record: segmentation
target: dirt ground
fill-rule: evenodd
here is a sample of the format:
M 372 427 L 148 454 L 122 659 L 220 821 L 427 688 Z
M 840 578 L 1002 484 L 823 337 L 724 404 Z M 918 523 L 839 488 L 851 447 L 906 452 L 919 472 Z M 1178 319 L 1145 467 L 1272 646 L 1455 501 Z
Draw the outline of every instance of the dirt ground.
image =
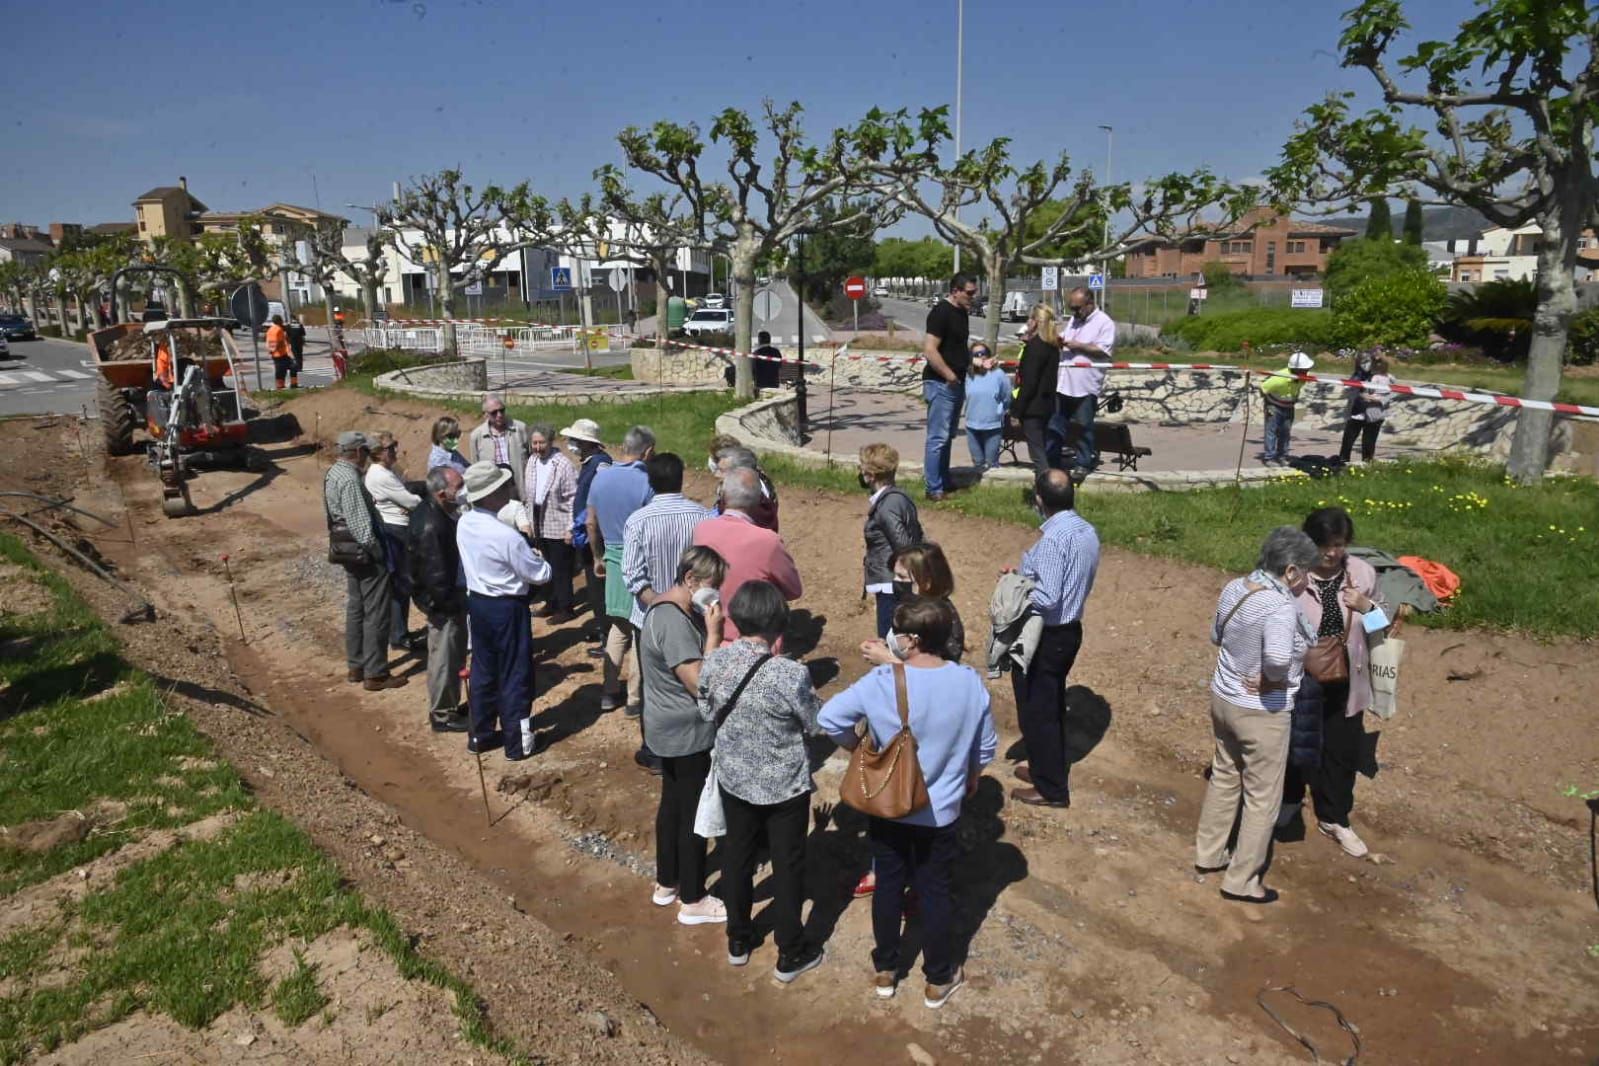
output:
M 598 712 L 599 674 L 574 625 L 537 628 L 537 726 L 550 732 L 550 750 L 524 765 L 485 757 L 489 813 L 462 739 L 428 731 L 419 665 L 407 689 L 365 694 L 342 680 L 343 575 L 327 565 L 319 488 L 330 439 L 342 428 L 393 429 L 413 464 L 425 456 L 429 407 L 329 391 L 296 399 L 263 450 L 272 461 L 264 473 L 204 472 L 191 485 L 198 516 L 163 519 L 155 481 L 139 458 L 104 460 L 88 425 L 81 454 L 74 421 L 0 423 L 0 488 L 75 488 L 79 503 L 123 525 L 82 534 L 157 604 L 155 624 L 120 628 L 133 657 L 165 679 L 267 801 L 305 825 L 361 889 L 421 933 L 422 944 L 478 984 L 500 1029 L 557 1060 L 628 1058 L 926 1063 L 995 1057 L 1031 1062 L 1300 1062 L 1309 1056 L 1256 999 L 1279 985 L 1332 1004 L 1359 1030 L 1362 1062 L 1591 1062 L 1599 1051 L 1599 919 L 1587 883 L 1586 812 L 1558 786 L 1599 781 L 1599 740 L 1589 694 L 1599 683 L 1593 645 L 1409 629 L 1403 712 L 1376 739 L 1380 773 L 1359 783 L 1355 820 L 1375 855 L 1356 862 L 1320 836 L 1278 847 L 1271 878 L 1283 901 L 1270 909 L 1228 905 L 1192 866 L 1192 836 L 1210 748 L 1206 688 L 1213 654 L 1204 635 L 1222 573 L 1108 550 L 1090 601 L 1072 695 L 1078 752 L 1069 811 L 1018 809 L 1005 799 L 1019 742 L 1008 682 L 991 685 L 1003 754 L 963 818 L 958 917 L 970 983 L 941 1013 L 922 1008 L 917 980 L 890 1002 L 870 996 L 869 907 L 847 896 L 866 859 L 861 823 L 846 813 L 818 813 L 807 873 L 811 929 L 828 936 L 829 962 L 789 988 L 773 985 L 769 940 L 743 971 L 727 967 L 720 928 L 682 928 L 648 902 L 655 781 L 632 764 L 637 724 Z M 828 696 L 865 669 L 855 649 L 872 624 L 859 593 L 859 532 L 865 499 L 788 490 L 782 500 L 783 531 L 807 581 L 789 638 Z M 954 562 L 975 662 L 993 573 L 1030 543 L 1030 531 L 924 508 L 923 524 Z M 1270 992 L 1265 1001 L 1333 1061 L 1351 1049 L 1330 1015 Z M 818 807 L 836 797 L 837 759 L 819 771 Z M 618 1037 L 599 1036 L 586 1016 L 599 1009 L 619 1020 Z M 237 585 L 243 640 L 220 558 L 226 552 Z M 65 458 L 47 474 L 29 460 L 38 454 Z M 107 614 L 121 613 L 114 593 L 100 589 Z

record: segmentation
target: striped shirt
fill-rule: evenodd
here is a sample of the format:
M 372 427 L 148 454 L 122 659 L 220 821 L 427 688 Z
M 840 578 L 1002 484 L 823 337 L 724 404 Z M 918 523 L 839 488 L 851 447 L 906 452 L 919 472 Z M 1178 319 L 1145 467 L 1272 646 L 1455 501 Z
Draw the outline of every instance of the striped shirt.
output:
M 1081 620 L 1085 603 L 1094 583 L 1101 550 L 1095 528 L 1072 509 L 1051 515 L 1042 525 L 1040 538 L 1024 555 L 1018 572 L 1034 581 L 1030 599 L 1046 626 L 1057 626 Z
M 1249 590 L 1246 578 L 1238 578 L 1223 587 L 1212 624 L 1211 639 L 1220 648 L 1211 686 L 1212 692 L 1231 705 L 1254 710 L 1279 711 L 1291 708 L 1302 677 L 1303 659 L 1309 643 L 1302 634 L 1297 606 L 1276 589 L 1266 588 L 1245 598 Z M 1244 683 L 1258 678 L 1287 683 L 1266 693 L 1249 693 Z M 1226 619 L 1225 633 L 1220 628 Z
M 666 592 L 674 583 L 683 551 L 692 546 L 695 527 L 711 513 L 678 492 L 657 495 L 627 519 L 624 532 L 623 577 L 628 589 L 636 598 L 630 618 L 634 626 L 642 626 L 645 607 L 637 597 L 643 589 L 650 588 L 657 594 Z

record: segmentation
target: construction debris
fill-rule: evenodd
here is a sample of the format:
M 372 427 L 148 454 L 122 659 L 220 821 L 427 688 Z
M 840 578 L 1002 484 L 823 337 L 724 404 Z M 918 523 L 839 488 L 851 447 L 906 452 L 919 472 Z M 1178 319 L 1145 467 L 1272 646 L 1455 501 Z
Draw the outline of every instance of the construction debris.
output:
M 179 330 L 163 335 L 169 338 L 176 338 L 176 357 L 196 360 L 207 358 L 221 358 L 225 355 L 220 337 L 213 332 L 202 337 L 196 330 Z M 147 360 L 151 358 L 151 339 L 142 332 L 137 331 L 123 334 L 105 345 L 104 361 L 122 361 Z

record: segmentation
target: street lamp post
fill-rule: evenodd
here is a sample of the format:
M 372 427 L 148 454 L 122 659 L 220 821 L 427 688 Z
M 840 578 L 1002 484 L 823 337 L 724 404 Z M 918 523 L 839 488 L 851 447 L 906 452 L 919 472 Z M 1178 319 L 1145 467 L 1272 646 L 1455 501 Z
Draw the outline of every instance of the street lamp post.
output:
M 954 148 L 957 162 L 961 156 L 962 128 L 963 70 L 964 0 L 957 0 L 957 78 L 955 104 Z M 961 245 L 956 241 L 953 251 L 953 266 L 956 273 L 960 273 L 961 263 Z M 957 222 L 959 217 L 958 202 L 952 213 Z
M 796 235 L 796 254 L 795 267 L 796 279 L 795 292 L 797 299 L 798 338 L 796 392 L 797 422 L 801 439 L 803 441 L 807 426 L 807 386 L 805 373 L 804 274 L 803 254 L 806 231 L 800 230 Z
M 1111 177 L 1113 156 L 1113 126 L 1101 124 L 1098 128 L 1107 133 L 1107 161 L 1104 184 L 1104 209 L 1105 213 L 1103 243 L 1106 249 L 1102 264 L 1102 273 L 1105 283 L 1103 292 L 1104 302 L 1108 305 L 1110 263 L 1108 246 L 1111 230 L 1111 215 L 1109 199 L 1109 187 L 1112 181 Z

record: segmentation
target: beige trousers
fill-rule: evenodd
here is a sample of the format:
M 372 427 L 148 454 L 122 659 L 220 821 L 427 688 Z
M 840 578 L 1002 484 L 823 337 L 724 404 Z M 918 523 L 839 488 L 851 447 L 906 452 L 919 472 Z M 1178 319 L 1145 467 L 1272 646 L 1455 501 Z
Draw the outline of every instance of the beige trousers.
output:
M 627 670 L 626 689 L 628 706 L 638 706 L 641 701 L 641 677 L 638 660 L 636 632 L 629 623 L 615 618 L 607 618 L 608 632 L 605 648 L 605 657 L 602 672 L 604 693 L 620 695 L 621 677 L 625 661 Z
M 1237 707 L 1212 694 L 1211 713 L 1216 744 L 1210 779 L 1200 814 L 1196 838 L 1196 865 L 1207 869 L 1227 865 L 1222 890 L 1235 895 L 1262 895 L 1264 888 L 1261 879 L 1269 857 L 1273 831 L 1282 796 L 1290 736 L 1290 711 L 1268 712 Z M 1226 847 L 1236 821 L 1238 833 L 1229 863 Z

